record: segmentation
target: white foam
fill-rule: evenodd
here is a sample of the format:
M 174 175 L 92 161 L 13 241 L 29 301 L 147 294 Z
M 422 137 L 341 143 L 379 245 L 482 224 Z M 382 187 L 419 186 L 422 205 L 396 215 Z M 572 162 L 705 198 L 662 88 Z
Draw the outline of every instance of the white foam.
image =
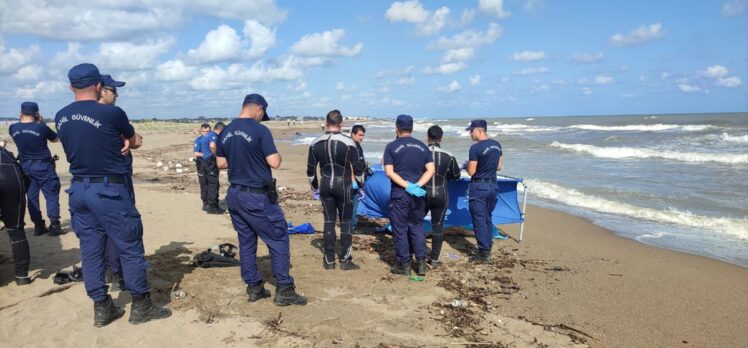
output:
M 748 135 L 736 136 L 732 136 L 726 133 L 722 133 L 720 137 L 721 140 L 725 142 L 740 143 L 748 143 Z
M 567 127 L 573 129 L 577 129 L 599 131 L 640 131 L 644 132 L 647 131 L 653 132 L 664 131 L 685 131 L 690 132 L 703 131 L 709 129 L 716 128 L 715 126 L 709 125 L 683 125 L 661 124 L 644 125 L 644 124 L 635 125 L 613 126 L 603 126 L 597 125 L 584 124 L 580 125 L 574 125 Z
M 533 118 L 528 118 L 524 120 L 528 121 L 532 121 L 536 119 Z
M 299 145 L 311 145 L 312 141 L 313 141 L 318 137 L 305 137 L 303 138 L 299 138 L 294 140 L 294 146 Z
M 591 154 L 596 157 L 605 158 L 621 159 L 626 158 L 659 158 L 687 162 L 713 162 L 731 164 L 744 164 L 748 163 L 748 154 L 735 154 L 723 153 L 719 154 L 688 152 L 682 152 L 659 150 L 644 148 L 618 147 L 600 147 L 582 144 L 567 144 L 554 141 L 550 145 L 558 148 Z
M 521 124 L 505 124 L 494 122 L 494 127 L 492 128 L 500 132 L 505 133 L 512 133 L 535 132 L 550 132 L 557 131 L 561 128 L 557 127 L 540 126 Z
M 559 202 L 570 206 L 582 208 L 597 212 L 624 216 L 651 221 L 674 224 L 696 228 L 708 229 L 719 233 L 731 235 L 743 239 L 748 239 L 748 219 L 734 219 L 723 217 L 709 217 L 696 215 L 687 211 L 682 211 L 672 208 L 666 208 L 661 210 L 637 206 L 586 194 L 576 190 L 551 183 L 529 178 L 526 182 L 531 195 Z

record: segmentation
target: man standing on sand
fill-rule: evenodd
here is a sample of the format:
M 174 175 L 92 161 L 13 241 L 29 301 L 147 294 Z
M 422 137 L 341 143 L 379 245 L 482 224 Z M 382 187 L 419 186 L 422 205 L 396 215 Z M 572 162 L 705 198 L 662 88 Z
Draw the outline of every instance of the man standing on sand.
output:
M 98 103 L 102 88 L 102 79 L 97 66 L 85 63 L 74 66 L 69 72 L 70 87 L 76 100 L 56 113 L 55 121 L 59 136 L 70 164 L 69 170 L 73 177 L 68 193 L 72 224 L 80 243 L 85 288 L 89 297 L 94 301 L 94 327 L 102 327 L 123 316 L 125 311 L 114 304 L 106 286 L 104 252 L 109 239 L 116 248 L 121 258 L 125 285 L 133 299 L 129 320 L 132 325 L 171 316 L 171 311 L 151 302 L 146 271 L 147 263 L 144 257 L 143 228 L 140 215 L 134 204 L 128 184 L 130 172 L 125 155 L 131 144 L 137 144 L 136 134 L 125 113 L 120 107 Z
M 355 270 L 361 268 L 352 262 L 352 236 L 351 221 L 354 203 L 351 199 L 363 184 L 364 164 L 360 157 L 354 140 L 340 132 L 343 122 L 343 117 L 339 110 L 331 110 L 326 117 L 326 132 L 311 143 L 308 154 L 307 175 L 313 192 L 319 195 L 322 204 L 324 217 L 324 246 L 323 267 L 328 270 L 335 269 L 335 250 L 336 236 L 335 229 L 336 221 L 340 220 L 340 233 L 341 247 L 339 256 L 340 270 Z M 317 176 L 317 168 L 319 164 L 321 175 L 321 181 Z
M 492 219 L 492 213 L 496 206 L 497 202 L 498 187 L 496 173 L 502 169 L 503 163 L 503 154 L 501 145 L 488 137 L 486 120 L 473 120 L 466 129 L 470 134 L 472 140 L 477 142 L 470 147 L 467 172 L 471 177 L 468 194 L 469 198 L 469 209 L 471 216 L 478 248 L 478 254 L 473 257 L 471 261 L 482 262 L 489 261 L 491 257 L 491 249 L 493 244 L 492 233 L 494 226 Z
M 354 125 L 351 130 L 351 137 L 354 141 L 360 158 L 364 166 L 364 175 L 363 182 L 365 183 L 367 177 L 371 174 L 371 170 L 367 164 L 361 144 L 365 136 L 365 129 L 363 125 Z M 353 207 L 351 225 L 351 231 L 355 230 L 358 219 L 357 210 L 359 201 L 365 189 L 363 185 L 358 190 L 354 190 L 353 203 Z
M 60 220 L 59 194 L 61 186 L 55 167 L 55 162 L 48 147 L 48 142 L 58 142 L 58 135 L 44 123 L 39 113 L 39 108 L 36 102 L 22 102 L 19 122 L 11 124 L 8 131 L 16 144 L 18 149 L 21 167 L 30 180 L 30 184 L 27 191 L 27 198 L 29 214 L 35 225 L 34 235 L 39 236 L 48 232 L 50 236 L 58 236 L 62 233 Z M 40 189 L 44 196 L 46 203 L 47 215 L 50 220 L 50 226 L 47 230 L 39 205 L 39 195 Z
M 220 134 L 224 127 L 222 122 L 216 123 L 212 132 L 208 132 L 201 140 L 201 146 L 200 151 L 202 155 L 201 171 L 206 182 L 206 192 L 207 208 L 204 210 L 209 214 L 223 214 L 224 210 L 219 205 L 219 193 L 220 187 L 219 178 L 220 170 L 216 165 L 215 153 L 217 148 L 216 143 Z
M 193 149 L 195 158 L 196 168 L 200 190 L 200 194 L 202 202 L 202 210 L 206 212 L 208 208 L 207 189 L 207 181 L 202 171 L 202 157 L 203 155 L 201 151 L 202 141 L 204 136 L 211 132 L 211 126 L 207 123 L 203 123 L 200 128 L 200 134 L 196 138 L 193 143 Z
M 426 248 L 423 227 L 423 219 L 425 215 L 425 205 L 424 198 L 426 191 L 422 188 L 431 178 L 435 171 L 432 157 L 426 145 L 411 136 L 413 125 L 413 118 L 408 115 L 398 115 L 396 122 L 397 139 L 387 145 L 384 151 L 383 160 L 386 175 L 391 181 L 390 206 L 389 216 L 392 227 L 397 264 L 390 269 L 392 273 L 409 276 L 411 271 L 411 250 L 416 258 L 416 273 L 420 276 L 426 275 Z
M 281 162 L 281 157 L 275 146 L 271 132 L 259 122 L 268 120 L 266 100 L 260 94 L 250 94 L 245 97 L 239 117 L 233 120 L 221 134 L 217 142 L 216 159 L 218 168 L 223 169 L 227 168 L 230 185 L 226 197 L 233 226 L 238 234 L 242 278 L 247 285 L 248 302 L 254 302 L 271 296 L 271 292 L 264 288 L 264 283 L 258 270 L 256 253 L 258 236 L 268 245 L 272 272 L 276 281 L 276 291 L 273 303 L 279 306 L 307 304 L 307 299 L 295 292 L 294 279 L 289 275 L 290 263 L 290 245 L 284 213 L 278 202 L 277 192 L 271 169 L 279 169 Z

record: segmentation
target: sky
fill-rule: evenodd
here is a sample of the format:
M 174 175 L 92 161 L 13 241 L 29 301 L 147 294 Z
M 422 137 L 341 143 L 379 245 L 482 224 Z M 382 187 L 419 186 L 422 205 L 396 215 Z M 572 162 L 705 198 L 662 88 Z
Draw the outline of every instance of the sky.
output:
M 42 115 L 51 116 L 73 100 L 66 73 L 74 65 L 88 61 L 127 85 L 119 89 L 118 103 L 131 118 L 234 117 L 239 113 L 244 95 L 258 92 L 268 98 L 270 115 L 323 115 L 335 108 L 347 116 L 393 117 L 406 113 L 418 118 L 545 116 L 729 112 L 748 112 L 748 0 L 677 1 L 513 0 L 439 1 L 292 1 L 128 0 L 110 1 L 0 0 L 0 117 L 16 117 L 23 101 L 38 101 Z

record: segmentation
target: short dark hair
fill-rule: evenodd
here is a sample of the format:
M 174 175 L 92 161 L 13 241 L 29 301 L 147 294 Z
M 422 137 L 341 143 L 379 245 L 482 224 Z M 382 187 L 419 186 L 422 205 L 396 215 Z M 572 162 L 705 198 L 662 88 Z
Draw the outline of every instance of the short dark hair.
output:
M 336 126 L 341 125 L 343 121 L 343 117 L 340 111 L 336 109 L 329 112 L 326 116 L 326 123 L 329 125 Z
M 214 129 L 219 130 L 221 130 L 225 128 L 225 124 L 222 122 L 217 122 L 214 127 Z
M 204 128 L 210 129 L 211 127 L 208 123 L 205 123 L 201 124 L 201 129 L 206 129 Z
M 442 138 L 443 134 L 443 130 L 437 125 L 435 125 L 430 127 L 427 131 L 428 138 L 434 140 L 439 140 Z
M 359 132 L 365 133 L 366 131 L 363 125 L 354 125 L 351 130 L 351 134 L 356 134 Z

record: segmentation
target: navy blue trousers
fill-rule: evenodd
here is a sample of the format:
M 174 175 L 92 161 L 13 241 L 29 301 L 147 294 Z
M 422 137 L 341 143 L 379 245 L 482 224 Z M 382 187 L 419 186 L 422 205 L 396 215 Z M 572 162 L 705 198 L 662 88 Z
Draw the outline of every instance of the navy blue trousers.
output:
M 61 187 L 60 181 L 53 162 L 44 162 L 22 161 L 21 164 L 23 170 L 31 179 L 29 187 L 27 191 L 27 196 L 29 215 L 32 221 L 40 223 L 43 219 L 40 208 L 39 197 L 39 192 L 43 192 L 46 203 L 47 216 L 51 220 L 59 220 L 60 216 L 59 195 Z
M 423 227 L 423 221 L 425 214 L 425 199 L 422 197 L 414 197 L 405 192 L 405 190 L 399 187 L 393 187 L 390 194 L 389 216 L 393 234 L 393 238 L 397 260 L 400 264 L 410 263 L 412 253 L 418 259 L 424 259 L 426 256 L 426 245 Z
M 271 270 L 276 280 L 276 285 L 289 285 L 295 283 L 289 273 L 290 265 L 290 245 L 287 231 L 288 226 L 281 208 L 278 204 L 271 204 L 267 195 L 258 193 L 242 192 L 233 187 L 229 187 L 226 197 L 232 223 L 238 235 L 241 266 L 241 277 L 247 285 L 258 285 L 263 281 L 257 266 L 257 245 L 258 237 L 266 244 L 269 250 L 271 265 Z
M 468 192 L 469 204 L 469 209 L 471 216 L 479 251 L 483 253 L 490 253 L 493 243 L 492 234 L 493 228 L 492 213 L 497 203 L 498 185 L 495 183 L 470 183 Z
M 116 247 L 112 244 L 112 240 L 110 238 L 107 242 L 105 253 L 105 262 L 112 274 L 115 276 L 122 278 L 122 266 L 119 253 Z M 133 205 L 135 205 L 135 195 L 132 177 L 132 167 L 131 170 L 130 177 L 128 177 L 127 184 L 131 197 L 133 201 Z
M 106 299 L 108 288 L 105 282 L 106 263 L 105 258 L 108 249 L 116 252 L 120 259 L 123 279 L 127 290 L 134 296 L 146 295 L 149 291 L 146 272 L 148 264 L 144 257 L 143 234 L 143 227 L 140 214 L 135 207 L 127 184 L 101 183 L 91 183 L 85 178 L 83 182 L 73 181 L 68 191 L 72 226 L 80 242 L 81 254 L 85 287 L 89 297 L 98 302 Z

